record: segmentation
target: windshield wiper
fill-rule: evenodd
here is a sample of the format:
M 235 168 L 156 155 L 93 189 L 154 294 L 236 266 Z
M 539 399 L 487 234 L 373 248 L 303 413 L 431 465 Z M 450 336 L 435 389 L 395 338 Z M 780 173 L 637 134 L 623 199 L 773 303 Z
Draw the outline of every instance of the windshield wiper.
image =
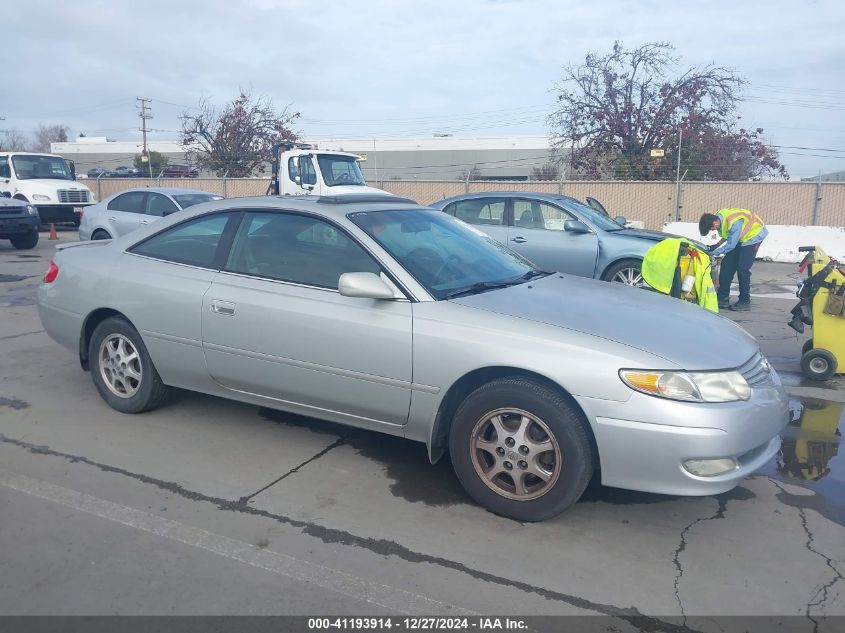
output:
M 448 299 L 475 294 L 489 290 L 508 287 L 521 284 L 529 280 L 539 276 L 546 276 L 553 273 L 534 269 L 515 279 L 496 281 L 488 281 L 478 282 L 466 287 L 457 289 L 446 294 L 443 298 Z

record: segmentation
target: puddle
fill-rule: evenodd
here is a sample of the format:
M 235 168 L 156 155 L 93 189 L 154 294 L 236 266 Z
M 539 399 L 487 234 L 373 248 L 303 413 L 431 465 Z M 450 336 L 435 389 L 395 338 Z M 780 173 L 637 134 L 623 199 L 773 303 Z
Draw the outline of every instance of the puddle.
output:
M 37 292 L 38 284 L 26 284 L 28 285 L 14 287 L 10 288 L 7 293 L 0 294 L 0 307 L 22 306 L 33 305 L 37 304 Z
M 811 508 L 841 525 L 845 525 L 845 450 L 842 433 L 845 428 L 845 404 L 814 398 L 802 398 L 791 401 L 792 421 L 782 434 L 782 446 L 779 455 L 759 472 L 775 480 L 804 488 L 813 493 L 808 495 L 793 495 L 784 492 L 778 495 L 781 501 L 791 506 Z
M 358 454 L 381 464 L 387 477 L 391 480 L 390 490 L 393 495 L 411 502 L 418 502 L 430 506 L 445 506 L 471 502 L 459 482 L 446 455 L 434 465 L 429 463 L 427 452 L 424 444 L 377 432 L 363 430 L 270 409 L 262 408 L 258 414 L 266 420 L 285 425 L 307 428 L 313 432 L 345 438 L 345 444 L 355 449 Z M 322 459 L 332 458 L 330 453 Z
M 0 274 L 0 283 L 17 282 L 26 279 L 32 276 L 26 275 L 16 275 Z

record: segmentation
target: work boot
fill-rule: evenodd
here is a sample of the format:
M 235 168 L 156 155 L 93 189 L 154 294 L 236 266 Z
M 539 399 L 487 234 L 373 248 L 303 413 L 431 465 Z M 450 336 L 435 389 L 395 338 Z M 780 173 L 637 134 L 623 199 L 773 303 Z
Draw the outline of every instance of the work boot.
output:
M 718 307 L 720 310 L 724 310 L 731 309 L 731 305 L 729 300 L 725 299 L 727 300 L 719 300 L 718 303 Z
M 750 301 L 739 301 L 729 307 L 732 311 L 751 311 L 751 306 Z

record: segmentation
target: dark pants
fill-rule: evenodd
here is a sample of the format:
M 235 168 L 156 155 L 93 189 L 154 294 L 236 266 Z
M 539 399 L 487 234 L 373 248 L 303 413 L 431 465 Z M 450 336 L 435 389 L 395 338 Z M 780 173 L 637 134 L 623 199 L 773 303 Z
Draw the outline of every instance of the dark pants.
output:
M 738 278 L 739 290 L 739 302 L 750 302 L 751 268 L 754 263 L 759 243 L 749 246 L 738 246 L 724 256 L 720 269 L 719 282 L 720 286 L 717 293 L 718 301 L 722 303 L 729 301 L 730 287 L 735 274 Z

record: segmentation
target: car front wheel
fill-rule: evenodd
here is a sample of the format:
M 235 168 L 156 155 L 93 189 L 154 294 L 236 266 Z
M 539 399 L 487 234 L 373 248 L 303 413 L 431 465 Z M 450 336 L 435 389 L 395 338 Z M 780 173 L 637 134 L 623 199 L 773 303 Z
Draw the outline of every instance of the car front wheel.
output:
M 585 424 L 574 405 L 559 392 L 541 383 L 521 377 L 510 377 L 495 380 L 476 389 L 461 404 L 455 414 L 450 432 L 450 454 L 456 474 L 466 490 L 480 505 L 497 514 L 522 521 L 540 521 L 561 513 L 578 500 L 592 477 L 594 466 L 593 453 Z
M 642 276 L 642 260 L 629 259 L 618 262 L 607 268 L 602 277 L 603 280 L 638 287 L 644 287 L 645 283 Z
M 89 343 L 89 362 L 93 381 L 102 398 L 113 408 L 124 413 L 138 413 L 156 408 L 166 398 L 167 390 L 153 364 L 139 334 L 129 322 L 119 317 L 111 317 L 103 321 L 95 328 Z
M 28 250 L 34 248 L 37 244 L 39 240 L 39 234 L 36 228 L 24 234 L 11 236 L 10 240 L 11 244 L 17 249 L 22 250 Z

